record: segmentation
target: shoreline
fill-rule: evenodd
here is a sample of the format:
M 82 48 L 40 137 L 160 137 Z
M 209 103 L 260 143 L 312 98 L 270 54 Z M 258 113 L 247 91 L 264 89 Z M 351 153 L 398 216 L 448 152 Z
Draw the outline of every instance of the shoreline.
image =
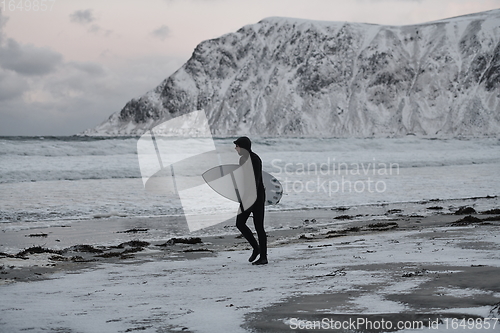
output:
M 114 233 L 124 233 L 128 230 L 135 229 L 148 229 L 149 233 L 156 231 L 162 231 L 163 235 L 155 235 L 159 240 L 168 237 L 189 237 L 193 235 L 200 237 L 207 235 L 216 236 L 227 234 L 227 229 L 232 227 L 236 216 L 218 225 L 203 229 L 197 232 L 189 232 L 182 215 L 127 216 L 116 213 L 98 214 L 91 218 L 46 220 L 27 222 L 21 222 L 22 226 L 17 222 L 6 222 L 0 223 L 1 230 L 0 237 L 0 252 L 5 252 L 6 248 L 18 244 L 17 249 L 24 249 L 29 242 L 23 242 L 19 235 L 27 237 L 31 234 L 46 234 L 53 237 L 66 236 L 72 239 L 66 245 L 74 245 L 80 236 L 82 243 L 87 241 L 100 246 L 103 240 L 98 237 L 101 232 Z M 266 229 L 280 229 L 299 226 L 302 221 L 294 216 L 301 216 L 310 213 L 312 217 L 335 218 L 348 215 L 353 219 L 378 219 L 390 216 L 427 216 L 431 214 L 453 214 L 462 207 L 470 206 L 480 213 L 500 205 L 500 196 L 487 196 L 445 199 L 434 198 L 411 201 L 389 202 L 378 202 L 345 206 L 306 207 L 294 209 L 266 209 Z M 63 238 L 56 243 L 49 238 L 41 239 L 45 242 L 39 242 L 33 237 L 33 243 L 51 244 L 57 246 L 65 243 Z M 87 236 L 93 232 L 97 232 L 96 239 Z M 169 225 L 173 225 L 173 230 L 167 230 Z M 291 223 L 285 223 L 288 218 Z M 239 233 L 234 227 L 234 233 Z M 105 235 L 107 241 L 109 235 Z
M 166 220 L 172 219 L 179 223 L 183 218 L 176 216 L 153 217 L 100 218 L 89 220 L 78 220 L 71 223 L 56 223 L 49 227 L 44 226 L 18 230 L 4 230 L 0 235 L 0 284 L 9 283 L 10 278 L 21 281 L 37 280 L 56 272 L 67 270 L 77 270 L 80 266 L 87 267 L 99 263 L 113 263 L 122 259 L 150 257 L 170 260 L 195 259 L 206 256 L 212 256 L 222 251 L 236 251 L 249 247 L 236 228 L 232 219 L 216 226 L 192 233 L 185 231 L 176 235 L 165 230 Z M 299 209 L 300 210 L 266 211 L 266 228 L 269 246 L 280 246 L 318 240 L 392 230 L 421 229 L 456 222 L 460 217 L 469 216 L 473 219 L 490 218 L 500 215 L 498 209 L 488 216 L 483 214 L 500 206 L 500 199 L 494 195 L 485 197 L 449 199 L 432 199 L 413 202 L 383 203 L 346 207 Z M 181 242 L 190 239 L 199 239 L 196 243 L 189 245 Z M 174 239 L 181 240 L 175 244 L 165 245 Z M 465 224 L 474 225 L 481 221 L 472 221 Z M 253 229 L 251 218 L 247 224 Z M 473 206 L 478 206 L 484 210 L 474 209 Z M 29 274 L 35 274 L 35 278 L 29 278 Z M 466 206 L 469 210 L 461 212 Z M 26 255 L 20 255 L 25 250 Z

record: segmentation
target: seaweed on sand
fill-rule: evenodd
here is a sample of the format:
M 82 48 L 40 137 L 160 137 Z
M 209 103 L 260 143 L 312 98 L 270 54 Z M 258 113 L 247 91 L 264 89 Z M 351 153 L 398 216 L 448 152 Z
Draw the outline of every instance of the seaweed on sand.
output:
M 15 255 L 16 257 L 21 258 L 25 257 L 30 254 L 37 254 L 46 253 L 57 254 L 61 255 L 63 251 L 49 249 L 39 246 L 32 246 L 32 247 L 25 249 L 21 251 Z
M 394 222 L 380 222 L 376 223 L 368 224 L 368 228 L 379 230 L 387 230 L 397 228 L 399 227 L 398 223 Z
M 65 249 L 64 251 L 66 252 L 70 251 L 73 252 L 77 252 L 96 253 L 103 253 L 104 251 L 95 247 L 91 245 L 76 245 Z
M 193 245 L 195 244 L 199 244 L 203 243 L 200 237 L 191 237 L 189 238 L 172 238 L 167 241 L 168 242 L 161 244 L 155 246 L 157 246 L 161 247 L 174 245 L 177 244 L 189 244 Z

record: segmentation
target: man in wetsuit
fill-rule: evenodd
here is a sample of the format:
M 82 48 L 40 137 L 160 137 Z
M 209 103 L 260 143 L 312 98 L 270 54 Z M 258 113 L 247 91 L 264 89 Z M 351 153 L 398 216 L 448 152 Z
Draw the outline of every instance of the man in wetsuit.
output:
M 259 156 L 251 150 L 251 140 L 247 137 L 241 137 L 234 141 L 236 151 L 240 156 L 239 165 L 243 165 L 250 157 L 255 179 L 256 191 L 257 196 L 255 202 L 249 208 L 244 209 L 242 204 L 240 204 L 240 210 L 236 220 L 236 226 L 253 248 L 253 252 L 249 259 L 254 265 L 263 265 L 268 263 L 267 256 L 267 237 L 264 229 L 265 195 L 265 190 L 262 179 L 262 162 Z M 252 232 L 248 227 L 246 223 L 251 213 L 253 214 L 254 225 L 258 238 L 258 243 Z M 258 255 L 259 259 L 255 261 Z

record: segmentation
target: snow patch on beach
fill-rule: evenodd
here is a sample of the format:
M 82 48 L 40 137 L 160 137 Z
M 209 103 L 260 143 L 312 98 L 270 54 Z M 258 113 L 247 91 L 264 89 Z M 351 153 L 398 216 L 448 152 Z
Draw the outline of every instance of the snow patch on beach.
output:
M 343 307 L 344 313 L 362 312 L 367 313 L 396 313 L 407 310 L 403 304 L 384 299 L 384 293 L 393 287 L 399 292 L 411 291 L 425 280 L 419 278 L 400 282 L 404 277 L 396 278 L 387 270 L 362 269 L 363 265 L 405 263 L 433 264 L 470 267 L 472 262 L 497 267 L 500 262 L 497 250 L 468 250 L 459 248 L 456 244 L 465 239 L 486 238 L 499 244 L 499 237 L 492 237 L 490 229 L 475 228 L 458 236 L 454 243 L 446 239 L 432 239 L 433 244 L 425 249 L 419 247 L 418 230 L 360 236 L 346 236 L 341 240 L 303 243 L 270 249 L 270 264 L 266 266 L 252 266 L 247 261 L 248 251 L 221 251 L 217 256 L 183 261 L 163 260 L 143 263 L 131 258 L 122 264 L 103 264 L 74 274 L 70 272 L 59 273 L 51 280 L 0 286 L 2 297 L 0 324 L 8 331 L 24 329 L 62 329 L 81 332 L 137 330 L 148 332 L 185 329 L 196 332 L 246 332 L 241 326 L 247 313 L 263 310 L 267 306 L 294 296 L 361 290 L 361 286 L 372 286 L 367 291 L 351 298 Z M 431 256 L 436 246 L 440 249 L 438 257 Z M 338 314 L 342 309 L 329 309 Z M 367 254 L 367 248 L 375 252 Z M 469 314 L 472 309 L 463 309 Z M 342 271 L 346 274 L 332 274 Z

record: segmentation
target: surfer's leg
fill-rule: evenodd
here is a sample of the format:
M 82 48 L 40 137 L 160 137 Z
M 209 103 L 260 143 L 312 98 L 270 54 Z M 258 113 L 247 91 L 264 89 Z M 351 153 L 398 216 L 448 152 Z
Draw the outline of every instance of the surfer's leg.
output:
M 267 236 L 265 232 L 264 225 L 264 213 L 265 215 L 264 201 L 260 204 L 256 204 L 253 210 L 254 225 L 258 236 L 260 252 L 260 256 L 258 261 L 253 264 L 267 264 Z
M 259 246 L 252 232 L 248 227 L 246 224 L 248 218 L 251 212 L 251 210 L 249 209 L 237 215 L 236 222 L 236 226 L 238 229 L 253 248 L 253 253 L 249 260 L 249 261 L 253 261 L 259 252 Z

